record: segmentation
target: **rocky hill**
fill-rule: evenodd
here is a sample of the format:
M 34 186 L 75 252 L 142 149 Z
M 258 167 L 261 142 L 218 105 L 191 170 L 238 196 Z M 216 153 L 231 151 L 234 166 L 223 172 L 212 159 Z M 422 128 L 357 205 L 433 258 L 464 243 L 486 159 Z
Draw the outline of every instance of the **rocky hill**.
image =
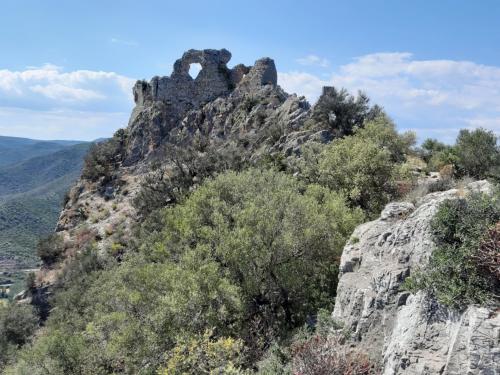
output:
M 39 142 L 24 139 L 22 146 L 8 145 L 10 150 L 15 150 L 24 157 L 36 153 L 44 151 L 46 155 L 38 155 L 16 163 L 0 167 L 0 263 L 10 264 L 8 269 L 27 268 L 34 268 L 39 261 L 36 255 L 36 243 L 39 237 L 49 234 L 54 228 L 60 212 L 64 196 L 68 189 L 73 185 L 80 175 L 84 157 L 89 147 L 87 143 L 73 145 L 73 142 L 63 143 Z M 33 146 L 31 152 L 25 149 L 27 144 Z M 0 266 L 1 272 L 6 270 Z M 48 149 L 39 147 L 40 144 Z M 55 149 L 52 153 L 47 151 Z M 16 139 L 15 142 L 22 142 Z
M 332 139 L 331 129 L 306 128 L 304 124 L 311 116 L 311 108 L 305 98 L 287 94 L 277 84 L 277 74 L 274 60 L 267 58 L 257 60 L 254 66 L 248 67 L 240 64 L 229 70 L 226 65 L 231 57 L 230 51 L 224 50 L 189 50 L 175 63 L 172 76 L 154 77 L 150 82 L 138 81 L 134 87 L 135 106 L 126 129 L 118 132 L 118 145 L 113 150 L 113 165 L 106 175 L 84 176 L 71 190 L 67 204 L 60 217 L 57 227 L 68 239 L 82 226 L 98 236 L 101 249 L 115 239 L 105 233 L 110 231 L 128 232 L 130 227 L 137 219 L 138 214 L 132 202 L 139 191 L 141 182 L 151 173 L 151 165 L 156 161 L 175 164 L 171 159 L 172 147 L 184 149 L 195 148 L 199 159 L 207 158 L 208 149 L 213 149 L 225 159 L 237 159 L 242 163 L 254 163 L 259 159 L 259 155 L 272 153 L 290 155 L 299 152 L 300 146 L 309 140 L 326 142 Z M 200 63 L 202 68 L 195 80 L 189 74 L 189 66 L 194 63 Z M 53 270 L 48 270 L 48 280 L 52 279 Z M 201 179 L 195 173 L 191 177 L 194 181 Z
M 0 364 L 7 364 L 8 374 L 183 374 L 187 373 L 276 374 L 394 374 L 459 374 L 464 369 L 472 374 L 494 374 L 498 360 L 498 317 L 492 308 L 470 306 L 464 313 L 445 308 L 422 292 L 412 294 L 400 288 L 403 281 L 431 257 L 433 245 L 428 224 L 442 202 L 464 192 L 455 190 L 429 194 L 416 203 L 390 203 L 378 219 L 358 226 L 361 222 L 375 218 L 385 204 L 419 188 L 426 164 L 424 156 L 439 163 L 446 146 L 423 155 L 413 148 L 415 137 L 411 134 L 399 134 L 390 118 L 362 94 L 355 96 L 328 86 L 313 108 L 304 98 L 284 92 L 278 85 L 275 63 L 269 58 L 258 59 L 253 66 L 237 65 L 228 69 L 231 54 L 224 50 L 189 50 L 175 63 L 172 75 L 137 82 L 133 90 L 135 105 L 127 127 L 117 131 L 111 140 L 93 145 L 85 159 L 82 176 L 69 192 L 54 234 L 40 247 L 43 265 L 11 314 L 33 323 L 18 336 L 0 342 Z M 202 69 L 195 79 L 189 75 L 190 64 L 200 64 Z M 468 190 L 488 190 L 486 182 L 469 185 Z M 456 166 L 448 165 L 442 171 L 451 180 Z M 446 181 L 439 180 L 433 191 L 447 190 Z M 9 321 L 0 316 L 0 328 L 7 330 Z M 31 302 L 37 314 L 25 307 Z M 41 321 L 44 327 L 33 335 Z M 490 220 L 500 219 L 495 211 Z
M 469 184 L 464 190 L 456 189 L 433 193 L 420 198 L 416 205 L 409 203 L 391 203 L 387 205 L 377 220 L 363 224 L 356 229 L 344 250 L 341 260 L 341 272 L 335 306 L 332 317 L 351 331 L 354 345 L 378 359 L 382 366 L 382 374 L 495 374 L 500 372 L 500 317 L 496 308 L 481 307 L 472 305 L 460 312 L 448 308 L 422 292 L 412 294 L 402 288 L 403 281 L 413 272 L 427 263 L 435 247 L 431 234 L 430 222 L 443 201 L 460 197 L 470 191 L 490 192 L 491 185 L 484 180 Z

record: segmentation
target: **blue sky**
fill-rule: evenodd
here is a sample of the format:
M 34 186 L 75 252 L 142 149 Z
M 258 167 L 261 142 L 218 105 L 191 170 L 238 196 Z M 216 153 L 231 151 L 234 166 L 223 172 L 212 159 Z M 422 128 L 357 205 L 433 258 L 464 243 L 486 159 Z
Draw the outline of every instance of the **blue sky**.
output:
M 313 103 L 324 84 L 345 87 L 354 92 L 361 89 L 392 116 L 401 130 L 415 129 L 421 139 L 430 136 L 452 143 L 459 128 L 483 126 L 500 134 L 500 1 L 478 1 L 276 1 L 125 1 L 28 1 L 1 1 L 0 49 L 0 134 L 46 139 L 92 139 L 111 135 L 117 128 L 125 126 L 132 106 L 131 87 L 135 80 L 170 74 L 173 62 L 188 48 L 227 48 L 234 54 L 229 66 L 239 63 L 251 64 L 262 56 L 274 57 L 279 73 L 279 84 L 288 91 L 306 95 Z

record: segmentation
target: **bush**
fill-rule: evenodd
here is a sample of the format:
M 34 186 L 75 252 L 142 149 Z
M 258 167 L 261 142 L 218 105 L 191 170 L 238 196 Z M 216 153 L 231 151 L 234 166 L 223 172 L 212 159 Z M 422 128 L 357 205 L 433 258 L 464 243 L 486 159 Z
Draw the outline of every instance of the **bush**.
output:
M 93 182 L 102 179 L 101 183 L 104 185 L 112 180 L 113 173 L 118 167 L 124 156 L 124 150 L 127 134 L 124 129 L 119 129 L 111 139 L 93 144 L 90 148 L 85 158 L 82 173 L 82 177 Z
M 421 148 L 421 156 L 424 161 L 428 163 L 435 155 L 439 153 L 444 151 L 450 147 L 439 141 L 435 139 L 428 138 L 422 143 Z
M 433 252 L 428 264 L 424 269 L 417 272 L 405 281 L 405 287 L 412 291 L 424 289 L 444 304 L 459 309 L 475 303 L 484 304 L 488 303 L 499 295 L 498 278 L 490 272 L 485 272 L 491 261 L 486 259 L 491 251 L 497 254 L 498 248 L 490 246 L 493 232 L 488 230 L 500 220 L 500 196 L 497 191 L 493 196 L 475 193 L 464 199 L 446 200 L 440 207 L 431 224 L 434 240 L 437 247 Z
M 200 184 L 205 178 L 210 177 L 227 170 L 242 170 L 247 164 L 247 152 L 234 144 L 223 146 L 215 144 L 206 145 L 207 140 L 201 140 L 202 145 L 187 147 L 183 148 L 171 145 L 167 146 L 165 151 L 166 157 L 160 165 L 156 165 L 153 171 L 145 177 L 141 184 L 141 189 L 132 203 L 141 215 L 145 217 L 155 210 L 179 202 L 196 184 Z
M 324 87 L 323 92 L 313 109 L 311 118 L 306 125 L 315 129 L 331 129 L 335 137 L 340 137 L 352 134 L 356 127 L 363 127 L 365 120 L 370 120 L 383 113 L 379 106 L 370 107 L 369 102 L 369 98 L 364 94 L 360 92 L 357 97 L 352 96 L 344 89 L 338 90 L 333 87 Z
M 57 262 L 65 251 L 64 243 L 63 239 L 61 235 L 57 233 L 54 233 L 40 240 L 37 245 L 37 254 L 46 266 L 50 266 Z
M 0 305 L 0 371 L 6 365 L 14 359 L 17 350 L 22 346 L 28 343 L 33 335 L 38 325 L 38 320 L 31 305 L 13 303 L 6 306 Z
M 459 174 L 470 176 L 474 178 L 481 179 L 495 175 L 500 178 L 500 151 L 497 142 L 497 138 L 493 132 L 479 128 L 473 131 L 465 130 L 461 130 L 456 141 L 456 151 L 457 159 L 456 163 Z
M 155 233 L 142 245 L 142 250 L 151 261 L 177 260 L 182 253 L 216 262 L 242 293 L 246 329 L 265 341 L 267 333 L 272 337 L 283 330 L 302 324 L 308 314 L 320 307 L 328 307 L 336 290 L 338 260 L 343 247 L 353 228 L 363 218 L 359 210 L 351 210 L 346 207 L 342 196 L 317 186 L 306 186 L 287 175 L 271 171 L 264 172 L 252 170 L 240 174 L 227 173 L 205 184 L 193 193 L 185 203 L 165 210 L 161 233 Z
M 242 358 L 243 343 L 239 340 L 231 338 L 225 338 L 212 339 L 212 331 L 206 331 L 204 335 L 179 342 L 169 354 L 166 367 L 158 372 L 158 375 L 173 375 L 196 374 L 204 375 L 217 374 L 233 375 L 242 374 L 241 367 L 243 363 Z
M 478 266 L 484 271 L 486 275 L 490 275 L 493 282 L 496 288 L 499 288 L 500 278 L 500 223 L 497 223 L 495 227 L 489 230 L 482 242 L 477 252 L 473 257 Z
M 375 120 L 366 123 L 365 127 L 356 131 L 354 135 L 337 140 L 324 147 L 319 155 L 305 150 L 303 166 L 301 166 L 302 174 L 308 181 L 317 182 L 335 191 L 339 191 L 347 197 L 354 206 L 358 206 L 372 214 L 377 214 L 396 192 L 395 178 L 399 172 L 400 166 L 414 141 L 413 134 L 398 135 L 393 124 L 387 117 L 379 117 Z
M 21 346 L 27 343 L 34 332 L 38 324 L 38 320 L 31 305 L 14 303 L 5 308 L 0 309 L 0 336 L 9 343 L 17 346 Z

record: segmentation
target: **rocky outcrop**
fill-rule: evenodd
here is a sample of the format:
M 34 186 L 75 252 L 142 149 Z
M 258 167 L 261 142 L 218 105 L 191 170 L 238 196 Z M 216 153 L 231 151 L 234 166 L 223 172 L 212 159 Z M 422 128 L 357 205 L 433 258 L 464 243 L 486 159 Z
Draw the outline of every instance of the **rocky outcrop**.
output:
M 281 131 L 277 138 L 301 127 L 311 108 L 304 98 L 286 94 L 277 84 L 277 71 L 273 60 L 269 58 L 258 59 L 251 68 L 240 64 L 229 70 L 227 66 L 232 54 L 225 49 L 219 50 L 206 50 L 189 50 L 175 62 L 173 73 L 169 76 L 152 78 L 150 82 L 138 81 L 133 90 L 136 105 L 130 118 L 128 129 L 129 133 L 125 165 L 132 165 L 152 155 L 163 144 L 177 136 L 175 143 L 179 143 L 179 136 L 202 134 L 213 139 L 220 138 L 224 139 L 229 135 L 243 132 L 249 135 L 264 132 L 266 128 L 271 126 Z M 189 74 L 189 66 L 194 63 L 199 63 L 202 69 L 194 80 Z
M 68 248 L 67 254 L 76 254 L 88 239 L 103 251 L 115 242 L 123 241 L 122 234 L 130 232 L 130 227 L 138 219 L 132 202 L 140 187 L 142 179 L 151 171 L 151 162 L 168 163 L 169 145 L 190 147 L 199 140 L 210 143 L 218 149 L 225 147 L 231 152 L 238 152 L 253 160 L 265 153 L 299 153 L 302 145 L 310 139 L 327 141 L 317 135 L 318 130 L 304 130 L 304 122 L 310 117 L 311 107 L 304 97 L 288 94 L 277 85 L 277 74 L 274 62 L 271 58 L 261 58 L 251 67 L 240 64 L 230 69 L 226 66 L 232 56 L 228 50 L 188 50 L 175 62 L 172 74 L 164 77 L 153 77 L 150 82 L 138 81 L 133 90 L 136 105 L 130 117 L 128 128 L 119 131 L 123 136 L 123 145 L 113 159 L 118 161 L 106 182 L 80 179 L 71 190 L 68 201 L 60 216 L 56 231 L 63 235 Z M 197 62 L 203 67 L 195 79 L 189 75 L 189 65 Z M 56 272 L 45 270 L 43 277 L 45 283 L 52 283 L 57 277 Z
M 488 191 L 490 185 L 484 180 L 467 185 L 466 191 L 456 189 L 429 194 L 421 199 L 416 206 L 410 203 L 392 203 L 386 206 L 379 219 L 359 226 L 354 232 L 342 255 L 340 277 L 333 319 L 342 323 L 352 334 L 353 343 L 368 353 L 381 364 L 383 374 L 389 375 L 394 374 L 476 374 L 491 375 L 500 373 L 500 318 L 498 310 L 470 305 L 465 312 L 452 311 L 441 305 L 421 292 L 414 295 L 400 289 L 403 280 L 416 268 L 426 264 L 432 252 L 433 244 L 429 224 L 440 203 L 447 199 L 452 199 L 471 190 Z

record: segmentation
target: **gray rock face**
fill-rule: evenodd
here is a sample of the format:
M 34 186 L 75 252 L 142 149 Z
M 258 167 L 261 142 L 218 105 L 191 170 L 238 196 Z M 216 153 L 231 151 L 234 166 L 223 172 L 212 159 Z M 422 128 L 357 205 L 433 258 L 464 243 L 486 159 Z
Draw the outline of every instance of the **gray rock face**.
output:
M 170 76 L 158 77 L 153 77 L 149 83 L 145 81 L 139 81 L 135 84 L 133 92 L 136 105 L 130 118 L 128 127 L 130 132 L 127 160 L 125 164 L 131 165 L 148 155 L 163 142 L 168 141 L 168 136 L 172 129 L 180 126 L 186 117 L 193 118 L 189 111 L 202 111 L 205 105 L 215 103 L 223 113 L 229 106 L 234 106 L 235 100 L 242 99 L 247 95 L 263 96 L 260 92 L 268 86 L 268 94 L 277 89 L 277 74 L 275 65 L 273 60 L 269 58 L 258 59 L 253 67 L 247 67 L 240 64 L 229 70 L 227 66 L 232 54 L 225 49 L 217 50 L 208 49 L 204 50 L 190 50 L 184 53 L 182 57 L 175 62 L 173 72 Z M 189 68 L 192 63 L 197 63 L 201 65 L 201 70 L 194 80 L 189 74 Z M 221 102 L 216 99 L 226 99 Z
M 462 191 L 455 189 L 444 192 L 432 193 L 422 198 L 416 207 L 409 203 L 392 203 L 386 206 L 379 219 L 359 226 L 354 232 L 342 255 L 338 294 L 332 316 L 351 330 L 354 343 L 381 363 L 383 374 L 478 374 L 491 375 L 500 373 L 500 318 L 497 311 L 472 305 L 463 313 L 451 311 L 420 292 L 415 295 L 400 290 L 401 284 L 414 268 L 426 264 L 434 247 L 429 224 L 440 203 L 447 199 L 456 198 Z M 484 180 L 468 185 L 467 190 L 489 191 L 490 186 Z

